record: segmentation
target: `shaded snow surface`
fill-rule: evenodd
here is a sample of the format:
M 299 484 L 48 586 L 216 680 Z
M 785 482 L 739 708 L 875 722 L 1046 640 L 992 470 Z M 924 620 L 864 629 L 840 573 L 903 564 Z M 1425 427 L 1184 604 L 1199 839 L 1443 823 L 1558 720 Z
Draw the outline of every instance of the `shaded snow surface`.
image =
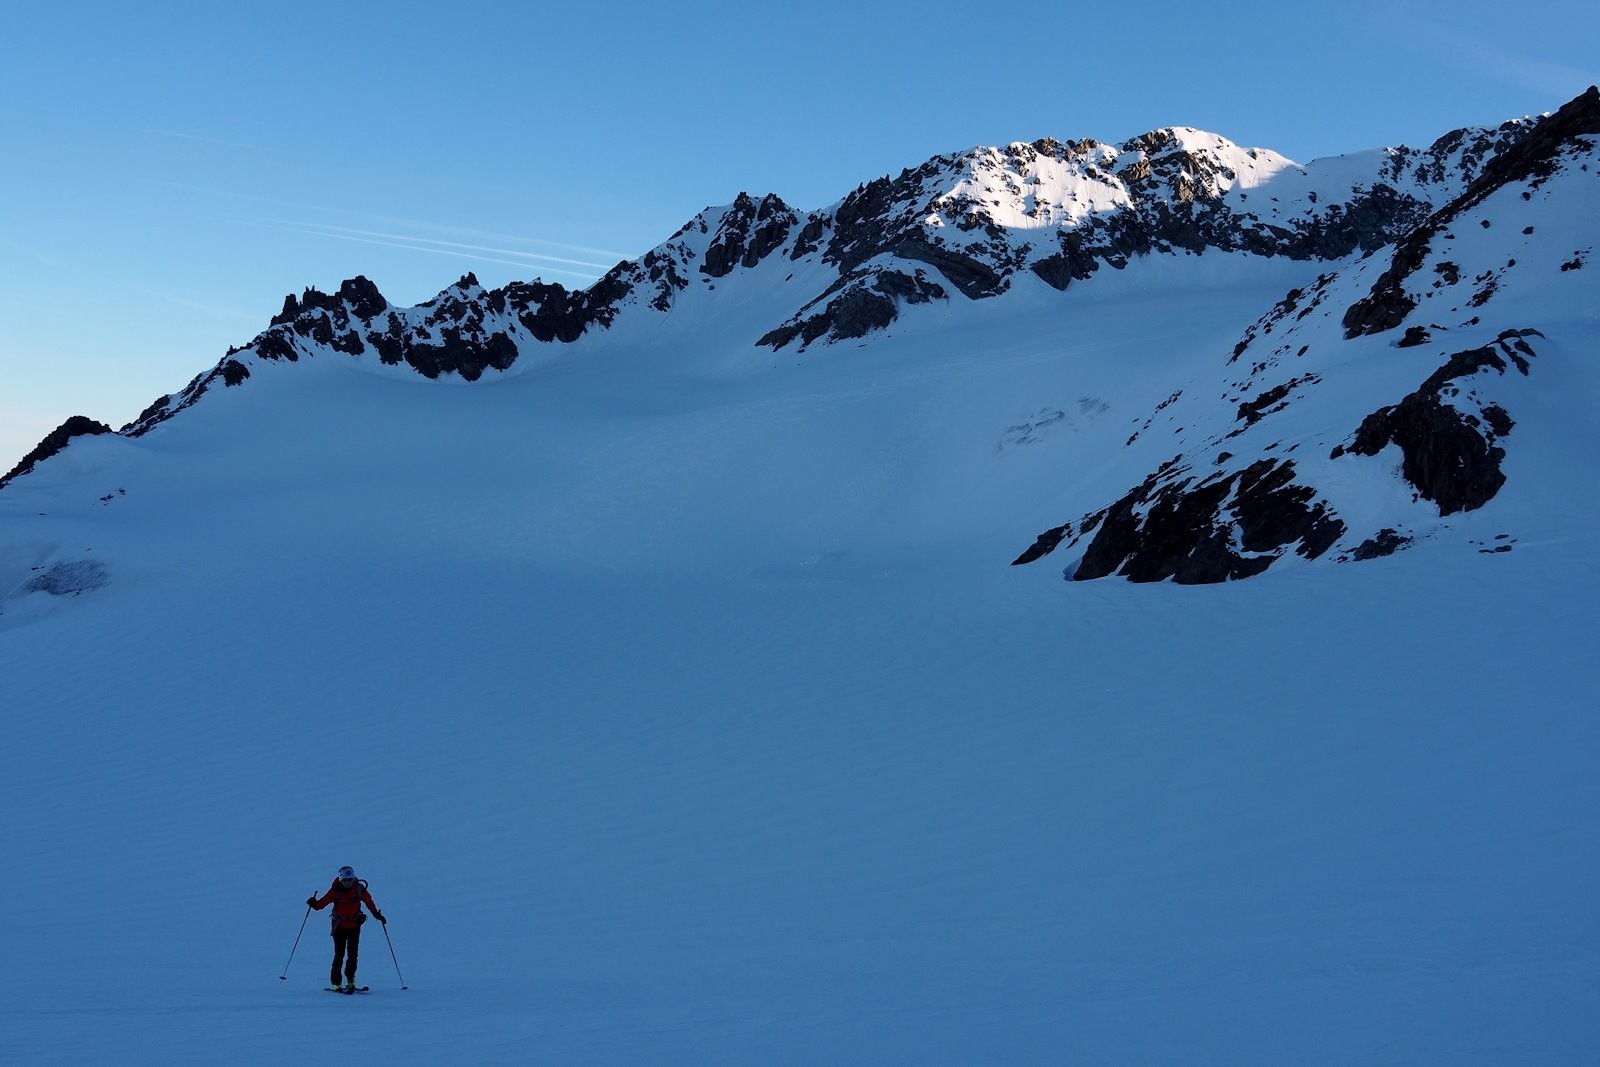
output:
M 528 371 L 466 387 L 369 374 L 364 362 L 333 358 L 263 369 L 141 439 L 86 438 L 0 495 L 0 842 L 0 1058 L 13 1063 L 1058 1063 L 1572 1063 L 1600 1048 L 1595 658 L 1595 527 L 1491 508 L 1458 518 L 1461 534 L 1362 565 L 1285 563 L 1259 579 L 1211 588 L 1064 582 L 1058 565 L 1006 566 L 1038 529 L 1114 498 L 1170 446 L 1122 444 L 1191 367 L 1215 374 L 1244 326 L 1306 272 L 1281 263 L 1229 287 L 1010 301 L 1002 343 L 990 309 L 805 359 L 679 337 L 670 351 L 608 337 Z M 281 982 L 307 896 L 347 862 L 370 880 L 410 990 L 403 991 L 380 928 L 366 928 L 359 999 L 326 994 L 327 920 L 315 914 Z M 90 560 L 99 587 L 53 596 L 33 576 Z

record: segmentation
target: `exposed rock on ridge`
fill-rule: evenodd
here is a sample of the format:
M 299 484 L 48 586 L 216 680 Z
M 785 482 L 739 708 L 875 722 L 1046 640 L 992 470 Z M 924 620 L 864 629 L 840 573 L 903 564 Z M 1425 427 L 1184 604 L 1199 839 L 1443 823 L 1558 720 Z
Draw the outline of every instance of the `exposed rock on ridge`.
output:
M 1068 570 L 1072 580 L 1089 580 L 1117 574 L 1136 582 L 1172 580 L 1180 584 L 1214 583 L 1257 575 L 1290 550 L 1307 559 L 1319 558 L 1346 536 L 1348 524 L 1315 486 L 1302 481 L 1293 460 L 1265 457 L 1239 469 L 1201 473 L 1177 455 L 1116 502 L 1079 520 L 1044 532 L 1013 564 L 1032 563 L 1062 546 L 1087 542 L 1080 560 Z M 1494 344 L 1454 354 L 1415 391 L 1369 415 L 1329 457 L 1376 456 L 1391 443 L 1402 451 L 1401 475 L 1423 499 L 1436 503 L 1440 517 L 1484 506 L 1506 482 L 1500 466 L 1506 452 L 1499 442 L 1510 434 L 1515 424 L 1503 406 L 1482 398 L 1468 380 L 1488 370 L 1503 375 L 1512 365 L 1526 377 L 1535 352 L 1528 339 L 1544 336 L 1532 329 L 1505 331 Z M 1392 529 L 1384 529 L 1358 547 L 1352 558 L 1364 560 L 1389 553 L 1407 542 Z M 1247 428 L 1259 418 L 1256 410 L 1241 409 L 1236 421 Z M 1266 400 L 1269 405 L 1281 401 L 1287 392 Z
M 1206 584 L 1252 576 L 1266 570 L 1289 546 L 1308 559 L 1320 557 L 1344 534 L 1345 526 L 1309 486 L 1295 484 L 1295 463 L 1284 460 L 1262 460 L 1236 473 L 1211 475 L 1198 479 L 1174 477 L 1179 468 L 1170 464 L 1107 508 L 1044 534 L 1014 564 L 1030 563 L 1054 550 L 1060 543 L 1094 534 L 1070 578 L 1086 580 L 1119 573 L 1137 583 L 1172 580 L 1180 584 Z
M 1398 149 L 1383 156 L 1370 185 L 1354 187 L 1346 201 L 1307 199 L 1294 210 L 1248 208 L 1240 168 L 1259 168 L 1261 180 L 1304 171 L 1269 151 L 1240 149 L 1221 138 L 1186 129 L 1157 130 L 1116 147 L 1088 140 L 1065 144 L 1052 139 L 936 157 L 911 170 L 865 183 L 834 207 L 802 216 L 777 197 L 740 195 L 726 208 L 708 209 L 638 261 L 622 261 L 585 290 L 535 280 L 485 291 L 471 273 L 424 305 L 396 309 L 365 276 L 349 279 L 330 295 L 312 289 L 288 298 L 266 331 L 178 393 L 159 399 L 122 432 L 141 435 L 196 402 L 213 384 L 239 385 L 251 376 L 247 358 L 292 362 L 324 352 L 408 365 L 428 379 L 451 373 L 473 382 L 489 370 L 507 370 L 530 343 L 573 343 L 593 329 L 606 329 L 630 306 L 666 314 L 691 290 L 775 261 L 818 263 L 834 272 L 834 280 L 754 343 L 777 348 L 860 338 L 894 323 L 905 307 L 950 299 L 952 289 L 968 300 L 1004 294 L 1025 271 L 1059 290 L 1105 267 L 1122 270 L 1135 256 L 1217 250 L 1308 259 L 1335 258 L 1379 246 L 1432 209 L 1422 195 L 1454 195 L 1482 162 L 1521 137 L 1525 124 L 1513 122 L 1492 131 L 1456 131 L 1425 151 Z
M 1349 445 L 1335 448 L 1333 458 L 1348 453 L 1374 457 L 1391 443 L 1399 447 L 1403 453 L 1402 475 L 1422 497 L 1437 504 L 1441 516 L 1478 509 L 1492 499 L 1506 481 L 1500 466 L 1506 451 L 1497 442 L 1510 434 L 1515 424 L 1502 406 L 1491 402 L 1479 404 L 1475 413 L 1461 407 L 1476 398 L 1465 380 L 1489 369 L 1503 375 L 1511 364 L 1525 377 L 1535 352 L 1527 339 L 1545 336 L 1535 329 L 1506 331 L 1491 345 L 1454 354 L 1416 390 L 1396 403 L 1373 412 L 1361 423 Z
M 1091 277 L 1102 268 L 1123 269 L 1138 256 L 1219 251 L 1307 260 L 1335 260 L 1384 247 L 1462 190 L 1486 160 L 1519 141 L 1530 125 L 1516 120 L 1493 130 L 1456 130 L 1425 150 L 1402 148 L 1372 155 L 1370 174 L 1336 199 L 1298 191 L 1313 172 L 1265 150 L 1240 148 L 1216 136 L 1185 128 L 1155 131 L 1116 146 L 1088 140 L 1066 144 L 1052 139 L 937 157 L 912 170 L 861 185 L 830 212 L 812 213 L 789 254 L 796 261 L 816 253 L 839 274 L 834 285 L 756 343 L 775 347 L 857 336 L 861 293 L 882 289 L 872 279 L 898 262 L 929 267 L 967 299 L 982 299 L 1006 293 L 1026 271 L 1058 290 Z M 876 305 L 886 326 L 903 302 Z
M 1317 403 L 1322 374 L 1289 372 L 1315 347 L 1325 354 L 1311 366 L 1339 368 L 1338 347 L 1403 325 L 1422 300 L 1452 290 L 1464 278 L 1473 278 L 1476 291 L 1449 311 L 1469 317 L 1456 328 L 1478 331 L 1503 282 L 1516 271 L 1525 291 L 1543 292 L 1583 254 L 1558 265 L 1559 251 L 1543 245 L 1537 265 L 1506 259 L 1492 243 L 1479 250 L 1476 262 L 1434 254 L 1431 245 L 1455 240 L 1452 228 L 1493 196 L 1504 218 L 1529 209 L 1534 193 L 1563 173 L 1566 196 L 1592 198 L 1600 119 L 1600 91 L 1593 88 L 1555 113 L 1527 126 L 1481 163 L 1480 172 L 1461 193 L 1396 243 L 1376 282 L 1341 315 L 1323 306 L 1370 275 L 1364 263 L 1320 278 L 1304 290 L 1296 289 L 1247 332 L 1226 363 L 1242 365 L 1244 377 L 1227 385 L 1220 402 L 1236 406 L 1219 424 L 1198 400 L 1181 414 L 1168 413 L 1169 424 L 1207 423 L 1212 431 L 1189 433 L 1194 455 L 1211 455 L 1226 447 L 1210 470 L 1176 455 L 1114 503 L 1042 534 L 1014 563 L 1030 563 L 1064 546 L 1083 546 L 1082 557 L 1068 567 L 1068 578 L 1083 580 L 1117 573 L 1136 581 L 1216 582 L 1257 574 L 1289 550 L 1316 559 L 1346 538 L 1347 522 L 1300 464 L 1278 457 L 1234 457 L 1234 438 L 1282 435 L 1261 429 L 1290 407 Z M 1492 343 L 1454 351 L 1414 391 L 1369 413 L 1332 448 L 1329 460 L 1343 470 L 1357 457 L 1376 458 L 1393 445 L 1400 455 L 1397 475 L 1442 518 L 1485 507 L 1506 484 L 1504 443 L 1516 425 L 1501 396 L 1509 369 L 1528 376 L 1542 331 L 1527 327 L 1502 330 Z M 1397 551 L 1416 540 L 1393 523 L 1368 530 L 1343 559 L 1371 559 Z M 1426 356 L 1445 324 L 1412 325 L 1391 349 Z M 1277 328 L 1272 352 L 1246 361 Z M 1454 135 L 1435 146 L 1455 150 L 1462 144 Z M 1552 209 L 1562 221 L 1572 218 L 1569 207 Z M 1488 214 L 1476 221 L 1480 229 L 1495 225 Z M 1301 422 L 1295 445 L 1309 442 Z M 1276 376 L 1276 384 L 1263 388 L 1264 375 Z M 1349 482 L 1347 472 L 1324 484 Z
M 453 374 L 469 381 L 509 368 L 535 345 L 573 343 L 627 315 L 716 314 L 717 286 L 738 271 L 758 272 L 765 290 L 796 301 L 787 317 L 751 341 L 775 349 L 857 339 L 893 325 L 907 309 L 938 301 L 990 299 L 1035 279 L 1060 290 L 1107 269 L 1121 270 L 1139 256 L 1226 252 L 1317 261 L 1372 250 L 1406 233 L 1441 204 L 1473 202 L 1514 175 L 1536 175 L 1577 132 L 1596 128 L 1593 90 L 1541 123 L 1514 121 L 1493 130 L 1456 130 L 1424 150 L 1393 149 L 1339 161 L 1337 182 L 1317 177 L 1319 162 L 1302 167 L 1266 150 L 1240 148 L 1219 137 L 1183 127 L 1155 131 L 1119 144 L 1048 139 L 935 157 L 914 168 L 863 184 L 833 207 L 801 215 L 776 196 L 739 195 L 729 207 L 708 209 L 640 259 L 620 262 L 586 289 L 533 280 L 486 291 L 470 273 L 432 300 L 411 308 L 394 307 L 365 276 L 349 279 L 330 294 L 311 289 L 287 298 L 267 329 L 177 393 L 160 398 L 120 432 L 138 437 L 195 404 L 215 386 L 243 386 L 267 364 L 311 358 L 370 358 L 432 378 Z M 1224 483 L 1245 502 L 1277 476 L 1222 471 L 1207 486 Z M 1269 388 L 1235 400 L 1250 425 L 1284 401 Z M 1323 278 L 1295 314 L 1304 315 L 1325 298 Z M 1408 334 L 1408 343 L 1426 343 L 1423 331 Z M 780 289 L 778 279 L 801 279 L 792 289 Z M 1583 266 L 1577 253 L 1563 269 Z
M 780 198 L 770 194 L 757 203 L 742 191 L 725 215 L 699 269 L 704 274 L 712 278 L 725 277 L 738 267 L 752 268 L 783 245 L 798 217 Z
M 70 418 L 48 435 L 0 480 L 0 488 L 17 478 L 29 473 L 40 463 L 64 450 L 74 438 L 114 433 L 111 427 L 78 414 Z

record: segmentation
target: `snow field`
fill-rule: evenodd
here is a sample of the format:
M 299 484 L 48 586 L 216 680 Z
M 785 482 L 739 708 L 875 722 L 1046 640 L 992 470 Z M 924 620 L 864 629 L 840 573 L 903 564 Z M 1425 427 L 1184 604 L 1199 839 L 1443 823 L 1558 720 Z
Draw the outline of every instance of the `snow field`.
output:
M 112 580 L 82 597 L 9 596 L 0 623 L 7 745 L 0 749 L 0 835 L 10 854 L 0 892 L 0 1055 L 10 1062 L 265 1062 L 351 1056 L 386 1062 L 781 1063 L 1480 1063 L 1581 1061 L 1600 1037 L 1592 1012 L 1597 941 L 1588 892 L 1596 874 L 1593 523 L 1495 557 L 1443 540 L 1365 566 L 1288 568 L 1240 585 L 1192 589 L 1061 582 L 1059 562 L 1005 566 L 1045 526 L 1104 504 L 1172 450 L 1166 438 L 1120 447 L 1185 365 L 1212 367 L 1251 316 L 1296 282 L 1288 265 L 1256 287 L 1147 298 L 1137 288 L 1018 310 L 1001 345 L 980 304 L 966 320 L 753 373 L 714 332 L 690 351 L 621 349 L 458 390 L 365 375 L 362 364 L 321 360 L 260 375 L 137 441 L 83 442 L 0 497 L 0 564 L 8 575 L 89 552 Z M 278 981 L 309 894 L 347 862 L 371 881 L 410 989 L 402 993 L 379 926 L 365 929 L 359 999 L 325 994 L 326 917 L 311 916 L 285 982 Z

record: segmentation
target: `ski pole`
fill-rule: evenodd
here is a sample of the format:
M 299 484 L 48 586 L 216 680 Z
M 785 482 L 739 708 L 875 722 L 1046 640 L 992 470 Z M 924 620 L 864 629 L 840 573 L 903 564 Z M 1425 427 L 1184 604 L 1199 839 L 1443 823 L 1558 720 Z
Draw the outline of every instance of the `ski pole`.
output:
M 401 990 L 405 990 L 409 988 L 404 981 L 403 976 L 400 971 L 391 941 L 387 932 L 386 922 L 380 924 L 384 930 L 386 942 L 388 944 L 390 952 L 396 968 L 397 974 L 401 982 Z
M 287 971 L 297 948 L 297 947 L 312 908 L 308 905 L 299 932 L 298 932 L 284 969 L 284 973 L 280 976 L 280 980 L 286 980 Z

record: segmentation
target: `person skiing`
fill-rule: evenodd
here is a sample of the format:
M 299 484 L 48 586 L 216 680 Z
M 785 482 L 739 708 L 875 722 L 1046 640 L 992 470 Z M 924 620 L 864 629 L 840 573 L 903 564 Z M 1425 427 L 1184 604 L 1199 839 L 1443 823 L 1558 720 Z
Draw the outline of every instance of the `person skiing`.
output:
M 330 973 L 330 987 L 339 991 L 342 965 L 344 978 L 342 993 L 353 994 L 356 990 L 354 979 L 357 971 L 361 927 L 367 918 L 362 909 L 363 904 L 380 923 L 386 924 L 386 919 L 371 897 L 366 880 L 358 879 L 353 869 L 348 865 L 340 868 L 327 892 L 320 897 L 313 893 L 305 902 L 312 908 L 320 911 L 331 903 L 334 907 L 331 919 L 334 953 Z

